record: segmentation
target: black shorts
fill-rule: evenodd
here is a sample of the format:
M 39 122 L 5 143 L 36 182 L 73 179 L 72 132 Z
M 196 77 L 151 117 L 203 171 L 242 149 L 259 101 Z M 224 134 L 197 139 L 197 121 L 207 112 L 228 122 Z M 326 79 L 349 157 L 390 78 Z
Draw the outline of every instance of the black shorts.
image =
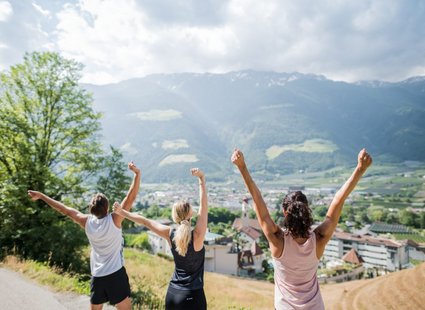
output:
M 121 269 L 109 275 L 101 277 L 92 277 L 90 284 L 90 298 L 91 304 L 102 304 L 109 301 L 113 305 L 119 303 L 125 299 L 126 297 L 130 297 L 130 289 L 129 280 L 126 271 L 123 266 Z
M 205 296 L 203 289 L 193 290 L 180 290 L 169 286 L 167 291 L 166 298 L 166 310 L 202 310 L 207 309 L 207 304 Z

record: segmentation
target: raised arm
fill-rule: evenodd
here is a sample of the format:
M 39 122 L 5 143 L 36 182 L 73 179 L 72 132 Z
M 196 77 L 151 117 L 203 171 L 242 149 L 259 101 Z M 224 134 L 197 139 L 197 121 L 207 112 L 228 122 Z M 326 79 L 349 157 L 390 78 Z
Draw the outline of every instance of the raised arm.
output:
M 365 172 L 372 163 L 372 158 L 364 148 L 358 153 L 358 163 L 351 176 L 339 190 L 336 194 L 330 205 L 325 219 L 315 230 L 316 235 L 318 236 L 317 241 L 317 249 L 318 257 L 322 257 L 325 246 L 331 238 L 336 228 L 346 199 L 353 190 Z
M 131 208 L 137 196 L 137 194 L 139 190 L 141 174 L 140 169 L 137 168 L 133 162 L 129 162 L 128 167 L 134 174 L 134 176 L 131 184 L 126 196 L 121 203 L 122 208 L 125 210 L 129 211 Z M 124 220 L 124 218 L 120 216 L 113 215 L 113 219 L 116 226 L 120 228 L 123 220 Z
M 28 194 L 33 201 L 39 200 L 39 199 L 43 201 L 49 205 L 51 207 L 57 211 L 69 217 L 70 218 L 84 229 L 85 229 L 85 225 L 88 217 L 88 215 L 84 214 L 81 212 L 75 209 L 68 207 L 62 203 L 53 199 L 46 195 L 37 191 L 28 190 Z
M 121 205 L 117 202 L 114 202 L 113 209 L 114 213 L 122 217 L 132 221 L 138 224 L 143 225 L 161 237 L 166 239 L 170 244 L 169 232 L 170 234 L 170 227 L 159 223 L 156 221 L 148 219 L 140 215 L 123 209 Z
M 270 246 L 273 256 L 279 256 L 278 253 L 281 253 L 283 249 L 283 243 L 282 239 L 278 237 L 281 231 L 279 227 L 272 219 L 270 215 L 260 191 L 255 183 L 252 178 L 246 165 L 243 154 L 240 150 L 236 149 L 232 155 L 231 159 L 233 163 L 237 166 L 240 172 L 245 183 L 246 188 L 250 193 L 253 199 L 254 203 L 254 208 L 257 218 L 262 229 L 266 237 L 270 244 Z
M 198 217 L 196 226 L 194 230 L 194 246 L 196 252 L 202 249 L 204 241 L 207 228 L 208 220 L 208 200 L 206 187 L 205 174 L 201 170 L 197 168 L 193 168 L 191 171 L 192 175 L 198 178 L 199 184 L 200 205 L 198 213 Z

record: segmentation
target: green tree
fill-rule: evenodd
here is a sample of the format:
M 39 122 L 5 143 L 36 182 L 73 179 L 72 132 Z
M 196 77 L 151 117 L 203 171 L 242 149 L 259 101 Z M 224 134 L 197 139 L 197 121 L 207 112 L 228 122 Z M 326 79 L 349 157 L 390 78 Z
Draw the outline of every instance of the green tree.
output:
M 126 245 L 130 247 L 133 247 L 149 251 L 151 250 L 151 246 L 150 246 L 148 234 L 145 232 L 141 232 L 143 233 L 135 234 L 128 234 L 124 235 Z
M 210 208 L 209 209 L 208 216 L 209 222 L 214 223 L 221 223 L 219 222 L 228 223 L 233 223 L 236 217 L 240 216 L 240 212 L 233 212 L 226 208 L 220 207 L 212 207 Z
M 415 226 L 416 219 L 417 215 L 414 213 L 406 209 L 404 209 L 399 212 L 399 220 L 401 224 L 408 226 Z
M 149 208 L 145 210 L 143 210 L 143 215 L 147 217 L 148 218 L 152 219 L 156 219 L 161 217 L 162 211 L 160 207 L 156 204 L 152 204 L 154 205 L 149 206 Z
M 349 205 L 345 205 L 342 211 L 341 216 L 339 221 L 340 223 L 344 223 L 347 221 L 355 221 L 355 211 L 353 207 Z
M 76 225 L 42 203 L 32 203 L 27 196 L 27 189 L 38 190 L 79 209 L 87 204 L 83 195 L 98 166 L 97 156 L 101 153 L 96 134 L 100 128 L 99 123 L 100 114 L 94 112 L 91 103 L 93 97 L 77 84 L 81 76 L 82 65 L 72 60 L 65 59 L 56 53 L 47 52 L 41 53 L 36 52 L 24 55 L 23 63 L 11 67 L 9 71 L 0 74 L 0 138 L 0 243 L 3 253 L 13 250 L 22 256 L 53 263 L 63 267 L 73 265 L 76 269 L 81 262 L 79 253 L 86 242 L 83 231 Z
M 395 213 L 391 212 L 390 214 L 389 212 L 386 218 L 385 222 L 391 224 L 399 224 L 399 218 L 397 213 Z
M 103 193 L 108 197 L 110 209 L 115 201 L 121 202 L 125 196 L 131 182 L 131 178 L 126 174 L 127 170 L 127 166 L 124 162 L 122 153 L 117 149 L 110 145 L 110 153 L 99 160 L 102 166 L 99 168 L 100 172 L 96 185 L 96 191 Z M 123 228 L 132 227 L 136 225 L 131 221 L 123 221 Z
M 420 214 L 419 223 L 420 228 L 425 229 L 425 213 L 423 210 Z
M 322 221 L 325 217 L 327 213 L 329 207 L 321 205 L 323 206 L 317 206 L 313 208 L 313 218 L 318 221 Z
M 256 214 L 254 210 L 253 209 L 249 209 L 248 212 L 248 217 L 251 219 L 256 219 Z
M 282 210 L 273 210 L 271 213 L 271 217 L 275 223 L 281 227 L 283 227 L 284 219 L 284 215 Z
M 123 156 L 120 151 L 112 146 L 110 146 L 110 154 L 104 157 L 102 161 L 103 168 L 101 173 L 97 181 L 96 190 L 107 195 L 109 201 L 111 205 L 116 201 L 121 202 L 125 196 L 131 182 L 131 178 L 126 174 L 127 170 L 127 166 L 123 160 Z
M 221 222 L 219 223 L 209 223 L 208 226 L 210 232 L 218 234 L 225 236 L 227 236 L 231 234 L 233 234 L 232 227 L 230 224 Z
M 371 211 L 371 217 L 372 221 L 377 222 L 382 222 L 384 218 L 384 213 L 383 209 L 373 209 L 375 210 Z

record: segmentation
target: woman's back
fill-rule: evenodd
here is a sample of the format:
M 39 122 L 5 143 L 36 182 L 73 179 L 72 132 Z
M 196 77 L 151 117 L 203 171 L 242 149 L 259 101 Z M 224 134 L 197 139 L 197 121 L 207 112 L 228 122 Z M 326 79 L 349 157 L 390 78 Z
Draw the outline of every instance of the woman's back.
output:
M 204 262 L 205 256 L 205 250 L 204 246 L 199 252 L 195 251 L 193 243 L 194 237 L 193 230 L 191 233 L 191 237 L 186 254 L 182 256 L 177 252 L 175 243 L 173 241 L 175 231 L 173 228 L 170 232 L 171 250 L 174 258 L 175 266 L 175 270 L 173 274 L 170 282 L 170 286 L 177 289 L 184 290 L 197 290 L 203 288 Z
M 284 248 L 281 256 L 278 258 L 273 257 L 275 272 L 274 271 L 275 283 L 275 305 L 276 309 L 324 309 L 323 301 L 320 292 L 317 277 L 317 270 L 319 261 L 316 252 L 316 237 L 315 233 L 310 233 L 309 238 L 302 244 L 298 244 L 289 232 L 284 232 Z

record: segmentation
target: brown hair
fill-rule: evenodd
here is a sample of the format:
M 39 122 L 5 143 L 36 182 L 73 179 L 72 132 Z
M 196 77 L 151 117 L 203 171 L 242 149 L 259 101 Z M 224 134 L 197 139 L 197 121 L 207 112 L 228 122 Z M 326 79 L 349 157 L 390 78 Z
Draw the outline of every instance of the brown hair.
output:
M 313 223 L 313 220 L 311 210 L 308 205 L 308 201 L 305 195 L 300 191 L 295 191 L 297 192 L 292 192 L 286 195 L 282 203 L 283 210 L 286 212 L 285 217 L 283 225 L 291 234 L 295 238 L 299 237 L 304 238 L 308 238 L 310 229 Z
M 173 221 L 179 225 L 177 229 L 173 238 L 173 242 L 174 242 L 176 246 L 176 250 L 180 256 L 184 256 L 186 255 L 189 243 L 191 239 L 191 223 L 187 218 L 191 211 L 191 207 L 189 203 L 184 201 L 180 201 L 182 202 L 175 203 L 172 208 L 172 215 Z
M 88 206 L 89 208 L 90 213 L 97 217 L 98 218 L 102 218 L 106 216 L 108 212 L 108 208 L 109 204 L 107 197 L 104 194 L 100 193 L 96 193 L 92 198 Z

